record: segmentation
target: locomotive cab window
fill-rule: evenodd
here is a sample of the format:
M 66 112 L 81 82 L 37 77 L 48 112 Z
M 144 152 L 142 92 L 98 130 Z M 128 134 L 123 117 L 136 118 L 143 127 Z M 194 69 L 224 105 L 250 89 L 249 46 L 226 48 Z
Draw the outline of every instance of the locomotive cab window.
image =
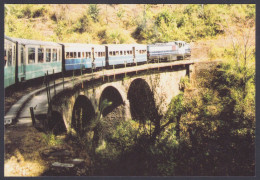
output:
M 28 48 L 28 64 L 32 64 L 35 63 L 35 48 Z
M 57 49 L 53 49 L 52 60 L 54 62 L 58 61 L 57 60 Z
M 46 62 L 50 62 L 51 60 L 51 49 L 47 48 L 46 51 Z
M 42 48 L 38 48 L 38 63 L 43 63 L 44 61 L 44 49 Z

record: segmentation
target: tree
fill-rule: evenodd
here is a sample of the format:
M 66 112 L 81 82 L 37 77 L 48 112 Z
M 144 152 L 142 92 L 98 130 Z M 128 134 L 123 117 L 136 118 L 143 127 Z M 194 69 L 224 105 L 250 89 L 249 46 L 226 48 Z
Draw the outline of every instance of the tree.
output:
M 91 4 L 90 6 L 89 4 L 88 14 L 90 15 L 94 22 L 98 22 L 98 18 L 100 9 L 99 9 L 97 4 Z

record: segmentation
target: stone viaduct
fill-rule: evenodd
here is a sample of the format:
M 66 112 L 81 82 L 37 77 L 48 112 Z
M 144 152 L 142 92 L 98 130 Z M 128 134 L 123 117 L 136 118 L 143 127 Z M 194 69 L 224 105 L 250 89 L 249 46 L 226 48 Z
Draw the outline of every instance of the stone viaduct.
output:
M 73 130 L 82 128 L 82 126 L 86 126 L 87 122 L 96 117 L 98 114 L 104 118 L 113 119 L 117 119 L 117 121 L 142 118 L 153 118 L 154 114 L 154 111 L 148 111 L 151 109 L 156 110 L 155 114 L 163 116 L 166 113 L 168 104 L 170 103 L 172 98 L 178 94 L 181 90 L 180 85 L 181 78 L 192 75 L 193 63 L 190 61 L 189 63 L 170 64 L 160 68 L 145 69 L 141 71 L 134 71 L 125 75 L 125 73 L 114 75 L 107 75 L 105 79 L 99 78 L 100 79 L 85 80 L 78 82 L 58 93 L 52 98 L 51 105 L 48 112 L 49 121 L 53 122 L 57 120 L 57 118 L 62 120 L 68 132 L 72 132 Z M 106 99 L 113 104 L 109 106 L 104 106 L 105 99 Z M 80 116 L 85 122 L 78 122 Z M 105 107 L 101 113 L 100 109 L 103 107 Z

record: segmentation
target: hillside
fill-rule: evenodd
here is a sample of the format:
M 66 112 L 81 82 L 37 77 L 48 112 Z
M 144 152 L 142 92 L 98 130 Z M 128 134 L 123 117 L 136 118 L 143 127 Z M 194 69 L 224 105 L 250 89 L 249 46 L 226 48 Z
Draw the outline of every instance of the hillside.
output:
M 93 5 L 83 4 L 77 5 L 73 4 L 69 5 L 64 4 L 56 5 L 36 5 L 28 4 L 18 5 L 5 5 L 5 34 L 9 36 L 41 40 L 65 42 L 92 43 L 134 43 L 132 42 L 145 43 L 164 42 L 176 40 L 184 40 L 190 42 L 194 42 L 200 39 L 211 38 L 223 34 L 226 27 L 232 27 L 249 20 L 255 21 L 255 5 L 159 5 L 127 4 L 121 5 L 105 4 Z

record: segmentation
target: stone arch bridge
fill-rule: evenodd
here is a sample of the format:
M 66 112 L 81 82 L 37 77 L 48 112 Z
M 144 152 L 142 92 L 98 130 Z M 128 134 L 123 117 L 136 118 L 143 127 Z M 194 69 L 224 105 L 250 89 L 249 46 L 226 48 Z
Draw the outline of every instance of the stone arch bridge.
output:
M 74 130 L 79 131 L 84 127 L 86 127 L 89 121 L 99 115 L 105 118 L 109 121 L 113 120 L 118 121 L 130 119 L 135 119 L 152 118 L 163 115 L 167 112 L 167 107 L 173 97 L 177 95 L 181 91 L 180 84 L 181 78 L 188 76 L 188 77 L 192 76 L 193 65 L 194 61 L 190 61 L 183 63 L 179 62 L 174 64 L 173 63 L 169 63 L 162 67 L 150 68 L 145 68 L 139 71 L 133 70 L 132 72 L 128 72 L 126 77 L 124 72 L 120 73 L 107 75 L 100 78 L 88 79 L 80 81 L 58 93 L 53 97 L 48 110 L 49 123 L 53 125 L 58 118 L 64 122 L 67 131 L 69 132 Z M 105 105 L 105 101 L 107 105 L 110 101 L 110 106 Z M 79 122 L 80 118 L 85 120 Z M 103 109 L 101 113 L 101 108 Z

